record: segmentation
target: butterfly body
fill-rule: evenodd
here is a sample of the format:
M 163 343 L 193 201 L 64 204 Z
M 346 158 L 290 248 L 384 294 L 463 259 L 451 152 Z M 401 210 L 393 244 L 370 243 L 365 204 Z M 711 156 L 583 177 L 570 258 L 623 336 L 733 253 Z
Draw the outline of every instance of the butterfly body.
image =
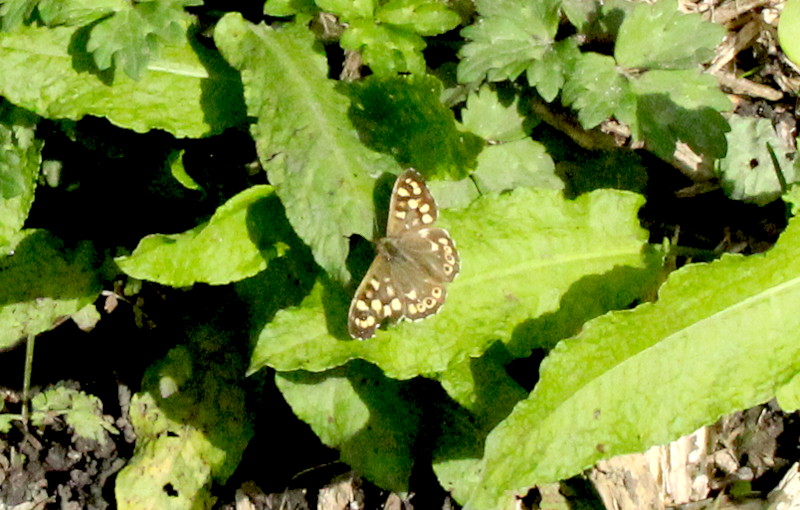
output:
M 443 304 L 446 294 L 445 284 L 453 280 L 458 273 L 460 261 L 453 241 L 446 230 L 432 226 L 438 216 L 437 206 L 422 178 L 415 170 L 409 169 L 400 175 L 396 181 L 391 196 L 386 236 L 377 242 L 377 254 L 359 286 L 351 303 L 348 320 L 348 329 L 351 337 L 361 339 L 371 338 L 378 327 L 384 319 L 420 320 L 437 312 Z

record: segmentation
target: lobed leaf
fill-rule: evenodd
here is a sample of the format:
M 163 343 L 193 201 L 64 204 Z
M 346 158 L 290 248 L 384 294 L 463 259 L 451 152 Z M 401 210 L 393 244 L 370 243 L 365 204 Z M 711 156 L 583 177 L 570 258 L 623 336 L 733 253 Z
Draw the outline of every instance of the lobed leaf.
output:
M 456 27 L 460 21 L 459 15 L 447 8 L 446 4 L 438 0 L 390 0 L 375 11 L 375 19 L 380 22 L 393 25 L 423 36 L 434 36 L 448 31 Z
M 41 153 L 43 142 L 35 137 L 35 127 L 37 119 L 31 114 L 2 101 L 0 105 L 0 145 L 3 149 L 0 153 L 0 247 L 7 245 L 22 228 L 33 202 L 41 160 Z
M 286 214 L 295 231 L 312 250 L 316 261 L 333 277 L 345 281 L 348 277 L 345 261 L 348 251 L 348 236 L 356 233 L 366 238 L 372 238 L 374 215 L 372 204 L 373 176 L 397 171 L 397 165 L 388 157 L 368 150 L 360 142 L 347 114 L 349 103 L 345 97 L 335 92 L 333 81 L 327 79 L 327 63 L 315 44 L 313 34 L 304 28 L 288 27 L 279 31 L 248 23 L 238 14 L 227 14 L 215 28 L 215 41 L 222 52 L 242 74 L 249 114 L 257 120 L 252 129 L 261 162 L 286 209 Z
M 346 50 L 357 51 L 361 53 L 363 62 L 377 75 L 392 75 L 403 72 L 415 74 L 425 74 L 425 62 L 421 52 L 426 46 L 424 39 L 417 34 L 392 25 L 384 24 L 375 24 L 373 20 L 360 19 L 351 23 L 341 37 L 340 44 Z
M 500 100 L 498 93 L 485 86 L 467 97 L 466 106 L 461 113 L 463 127 L 471 132 L 487 140 L 495 142 L 506 142 L 519 140 L 525 138 L 530 134 L 532 127 L 526 120 L 524 114 L 521 110 L 519 99 L 515 97 L 507 104 Z
M 552 43 L 558 27 L 560 2 L 556 0 L 529 2 L 522 0 L 478 0 L 477 9 L 481 16 L 476 23 L 463 29 L 460 34 L 469 41 L 460 52 L 461 60 L 458 66 L 458 82 L 465 83 L 477 81 L 485 77 L 490 81 L 514 80 L 535 61 L 541 58 Z
M 711 264 L 692 264 L 672 273 L 659 292 L 659 300 L 628 311 L 613 312 L 588 323 L 579 335 L 557 345 L 540 367 L 540 378 L 534 391 L 488 437 L 478 471 L 481 484 L 462 502 L 470 508 L 501 508 L 514 493 L 524 494 L 531 485 L 555 481 L 577 473 L 603 458 L 638 451 L 673 440 L 734 411 L 765 402 L 800 370 L 800 318 L 794 308 L 800 296 L 800 226 L 794 218 L 771 252 L 752 256 L 726 255 Z
M 639 3 L 624 20 L 620 28 L 614 51 L 615 58 L 619 65 L 629 68 L 668 69 L 690 69 L 712 58 L 716 46 L 721 43 L 726 31 L 722 25 L 702 20 L 701 14 L 687 14 L 679 12 L 677 0 L 664 0 L 651 4 Z
M 718 162 L 717 171 L 723 189 L 730 198 L 763 205 L 775 200 L 783 194 L 785 185 L 796 183 L 800 178 L 794 159 L 794 150 L 786 146 L 783 140 L 777 134 L 770 120 L 733 116 L 730 120 L 730 133 L 727 134 L 729 153 Z M 775 167 L 769 152 L 769 148 L 774 150 L 779 168 Z

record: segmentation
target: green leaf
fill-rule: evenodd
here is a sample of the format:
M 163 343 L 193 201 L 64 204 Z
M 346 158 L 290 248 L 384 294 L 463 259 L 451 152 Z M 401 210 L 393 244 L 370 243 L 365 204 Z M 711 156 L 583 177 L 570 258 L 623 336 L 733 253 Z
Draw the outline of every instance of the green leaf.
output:
M 483 197 L 463 212 L 442 211 L 439 220 L 457 242 L 462 264 L 461 275 L 449 286 L 447 302 L 439 314 L 417 323 L 401 322 L 379 331 L 374 339 L 361 342 L 350 341 L 346 331 L 347 308 L 352 295 L 322 280 L 300 306 L 280 311 L 261 333 L 251 361 L 250 372 L 268 365 L 282 371 L 303 370 L 320 371 L 338 366 L 353 358 L 362 358 L 379 366 L 388 377 L 403 379 L 422 374 L 434 374 L 483 352 L 493 341 L 514 342 L 513 352 L 527 356 L 531 347 L 526 341 L 548 344 L 574 333 L 582 321 L 612 308 L 628 305 L 654 277 L 654 259 L 642 254 L 647 238 L 635 215 L 642 198 L 626 192 L 598 191 L 567 202 L 558 191 L 520 188 L 509 194 Z
M 8 246 L 3 249 L 3 255 L 0 259 L 0 287 L 3 293 L 3 301 L 0 305 L 0 348 L 6 348 L 15 344 L 21 338 L 48 330 L 60 323 L 59 319 L 74 313 L 95 300 L 101 291 L 94 265 L 94 251 L 88 243 L 82 244 L 75 249 L 65 248 L 61 241 L 45 231 L 33 230 L 23 230 L 12 239 Z
M 0 94 L 15 104 L 47 118 L 77 120 L 87 115 L 105 117 L 113 124 L 140 132 L 163 129 L 179 137 L 197 137 L 220 132 L 245 121 L 240 79 L 215 52 L 204 49 L 201 45 L 191 46 L 185 38 L 182 44 L 162 47 L 159 57 L 148 64 L 152 72 L 146 73 L 138 83 L 117 72 L 113 77 L 97 73 L 89 55 L 81 50 L 85 41 L 85 31 L 67 27 L 51 28 L 24 27 L 12 33 L 0 33 L 0 67 L 6 71 L 0 74 Z
M 575 62 L 580 58 L 580 52 L 575 39 L 566 39 L 555 43 L 542 55 L 541 59 L 535 61 L 528 67 L 526 76 L 530 85 L 535 87 L 544 100 L 549 102 L 553 101 L 566 82 L 566 77 L 572 73 Z
M 302 371 L 276 374 L 276 384 L 295 414 L 310 426 L 323 443 L 340 451 L 341 460 L 384 489 L 400 492 L 407 490 L 414 459 L 413 448 L 419 427 L 419 409 L 408 390 L 408 385 L 383 376 L 379 370 L 365 363 L 351 363 L 345 367 L 317 374 Z
M 781 48 L 787 56 L 796 64 L 800 63 L 800 0 L 787 0 L 781 13 L 778 23 L 778 37 Z
M 558 27 L 559 17 L 559 0 L 547 0 L 532 2 L 521 0 L 479 0 L 476 5 L 481 16 L 476 23 L 463 29 L 460 34 L 469 41 L 460 52 L 461 60 L 458 67 L 458 82 L 465 83 L 480 80 L 485 77 L 490 81 L 514 80 L 535 61 L 541 58 L 552 43 Z
M 484 144 L 483 140 L 471 134 L 459 130 L 452 111 L 440 103 L 441 84 L 437 78 L 426 75 L 419 75 L 386 77 L 372 76 L 351 85 L 345 90 L 352 99 L 351 119 L 361 135 L 362 141 L 369 147 L 377 151 L 392 155 L 401 165 L 414 167 L 429 177 L 464 177 L 475 164 L 475 159 Z
M 272 259 L 283 256 L 295 241 L 290 228 L 285 222 L 283 209 L 271 186 L 259 185 L 243 191 L 218 208 L 209 221 L 181 234 L 148 236 L 142 240 L 131 255 L 115 259 L 121 270 L 133 277 L 178 287 L 186 286 L 198 282 L 220 285 L 244 279 L 265 269 Z
M 775 131 L 770 120 L 736 116 L 732 116 L 730 120 L 731 129 L 727 136 L 729 150 L 727 156 L 719 161 L 717 172 L 723 189 L 727 196 L 734 199 L 764 205 L 779 198 L 784 191 L 777 174 L 779 170 L 786 184 L 793 184 L 800 180 L 797 167 L 793 160 L 794 149 L 787 147 Z M 768 146 L 774 150 L 780 168 L 776 169 L 770 156 Z
M 586 130 L 596 126 L 605 120 L 613 116 L 619 120 L 630 125 L 635 122 L 635 110 L 636 98 L 627 79 L 619 74 L 615 62 L 611 57 L 594 53 L 584 53 L 575 62 L 574 72 L 564 86 L 562 98 L 562 104 L 578 109 L 578 117 L 581 124 Z
M 779 388 L 800 371 L 800 316 L 795 312 L 800 293 L 800 226 L 794 218 L 771 252 L 747 257 L 727 254 L 713 263 L 688 265 L 671 274 L 659 293 L 659 300 L 628 311 L 612 312 L 585 325 L 580 335 L 559 344 L 539 367 L 540 378 L 529 398 L 516 406 L 510 416 L 488 436 L 480 466 L 481 486 L 462 503 L 471 508 L 495 508 L 532 485 L 564 479 L 607 457 L 645 450 L 652 445 L 663 444 L 716 421 L 720 416 L 770 400 Z
M 530 134 L 532 127 L 526 120 L 520 109 L 519 98 L 515 97 L 510 101 L 501 101 L 497 93 L 487 86 L 483 86 L 477 91 L 467 96 L 466 107 L 461 111 L 463 127 L 471 132 L 487 140 L 495 142 L 505 142 L 519 140 L 526 137 Z
M 253 432 L 245 405 L 245 392 L 240 386 L 241 361 L 235 355 L 221 350 L 214 353 L 213 362 L 201 362 L 185 345 L 171 350 L 165 358 L 148 369 L 143 380 L 142 391 L 131 399 L 130 416 L 137 438 L 133 456 L 116 478 L 115 493 L 120 510 L 131 510 L 145 508 L 211 508 L 214 499 L 211 495 L 212 482 L 223 484 L 232 475 Z M 220 337 L 219 329 L 207 325 L 204 334 Z
M 372 18 L 376 7 L 376 0 L 316 0 L 317 6 L 324 11 L 333 13 L 339 16 L 343 21 L 353 21 L 363 18 Z
M 4 31 L 10 31 L 15 29 L 25 22 L 29 20 L 39 0 L 0 0 L 0 20 L 2 20 L 2 27 Z
M 89 3 L 84 0 L 41 0 L 38 4 L 37 8 L 39 16 L 44 24 L 48 26 L 67 25 L 83 26 L 110 15 L 115 12 L 130 8 L 130 3 L 123 0 L 93 0 Z
M 199 184 L 188 174 L 183 163 L 184 150 L 172 152 L 168 158 L 170 168 L 170 172 L 177 181 L 186 188 L 192 190 L 200 190 L 201 188 Z
M 498 145 L 487 146 L 478 157 L 478 168 L 472 176 L 481 194 L 494 193 L 510 190 L 523 186 L 534 186 L 541 188 L 560 190 L 564 189 L 564 182 L 555 174 L 555 164 L 543 145 L 528 138 L 517 141 Z
M 456 27 L 460 21 L 459 15 L 447 8 L 445 4 L 438 0 L 390 0 L 389 2 L 379 7 L 375 13 L 375 20 L 396 26 L 423 36 L 434 36 L 448 31 Z
M 32 411 L 31 420 L 34 425 L 41 426 L 47 421 L 51 419 L 51 415 L 56 414 L 63 416 L 67 424 L 73 428 L 78 436 L 105 444 L 108 438 L 108 433 L 118 434 L 118 430 L 112 425 L 112 418 L 103 414 L 103 408 L 102 401 L 94 395 L 88 395 L 83 392 L 61 386 L 57 386 L 35 395 L 31 401 Z
M 361 144 L 348 117 L 349 101 L 334 90 L 333 81 L 327 79 L 327 64 L 309 31 L 301 27 L 288 27 L 280 31 L 248 23 L 237 14 L 227 14 L 215 28 L 215 41 L 222 52 L 242 73 L 249 114 L 258 120 L 252 128 L 260 160 L 286 209 L 286 215 L 296 232 L 311 249 L 318 264 L 334 277 L 344 281 L 349 278 L 345 263 L 348 251 L 348 237 L 355 233 L 367 238 L 372 238 L 374 218 L 372 195 L 374 183 L 370 177 L 397 171 L 397 166 L 389 157 L 370 151 Z
M 4 147 L 0 154 L 0 247 L 5 246 L 22 228 L 33 202 L 41 160 L 42 141 L 35 139 L 35 128 L 38 119 L 33 115 L 21 109 L 16 108 L 3 101 L 0 105 L 0 147 Z
M 620 28 L 615 47 L 615 57 L 619 65 L 629 68 L 672 69 L 688 69 L 693 68 L 713 57 L 715 48 L 723 40 L 726 30 L 723 26 L 703 20 L 701 14 L 686 14 L 679 12 L 677 0 L 663 0 L 653 4 L 641 3 L 636 6 L 630 15 L 626 17 Z
M 111 16 L 97 23 L 91 29 L 86 49 L 93 54 L 95 63 L 100 70 L 107 70 L 114 66 L 125 71 L 128 76 L 138 81 L 151 59 L 156 56 L 162 43 L 177 44 L 181 42 L 189 23 L 188 15 L 183 11 L 183 5 L 198 5 L 196 0 L 161 1 L 145 1 L 128 4 L 127 8 L 118 10 Z
M 363 62 L 368 65 L 375 74 L 382 75 L 391 75 L 403 72 L 415 74 L 425 74 L 425 62 L 421 52 L 426 46 L 425 41 L 417 34 L 392 25 L 376 24 L 371 20 L 356 20 L 350 24 L 341 37 L 340 44 L 346 50 L 357 51 L 361 53 Z
M 631 87 L 637 95 L 637 123 L 632 126 L 634 138 L 646 140 L 649 149 L 665 160 L 671 159 L 676 149 L 676 142 L 684 142 L 696 152 L 710 158 L 722 158 L 728 150 L 724 134 L 730 130 L 728 123 L 718 111 L 729 110 L 732 105 L 726 94 L 721 91 L 715 77 L 694 70 L 682 71 L 652 71 L 631 82 Z
M 319 10 L 314 0 L 268 0 L 264 3 L 263 12 L 265 15 L 279 17 L 286 17 L 298 14 L 310 14 Z

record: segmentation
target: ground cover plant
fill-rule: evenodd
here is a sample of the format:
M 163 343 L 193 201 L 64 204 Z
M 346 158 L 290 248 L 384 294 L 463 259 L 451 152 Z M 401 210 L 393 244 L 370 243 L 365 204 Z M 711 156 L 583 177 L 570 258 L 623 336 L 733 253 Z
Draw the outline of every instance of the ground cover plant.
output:
M 773 401 L 790 413 L 798 402 L 800 257 L 793 108 L 799 83 L 790 57 L 797 54 L 798 2 L 789 2 L 779 26 L 771 1 L 719 18 L 729 3 L 544 0 L 313 0 L 228 3 L 196 0 L 0 0 L 0 297 L 1 384 L 25 390 L 7 393 L 0 421 L 4 504 L 75 501 L 86 508 L 212 508 L 232 499 L 232 484 L 261 469 L 266 485 L 291 485 L 293 475 L 329 461 L 348 466 L 379 490 L 449 499 L 465 509 L 490 510 L 530 505 L 533 489 L 579 476 L 598 462 L 670 442 L 731 413 Z M 372 242 L 385 234 L 395 178 L 411 166 L 423 176 L 439 210 L 436 226 L 448 229 L 461 261 L 440 312 L 421 321 L 386 321 L 372 339 L 354 340 L 347 330 L 352 295 L 376 255 Z M 20 491 L 21 472 L 35 464 L 45 482 Z M 53 431 L 72 446 L 57 455 Z

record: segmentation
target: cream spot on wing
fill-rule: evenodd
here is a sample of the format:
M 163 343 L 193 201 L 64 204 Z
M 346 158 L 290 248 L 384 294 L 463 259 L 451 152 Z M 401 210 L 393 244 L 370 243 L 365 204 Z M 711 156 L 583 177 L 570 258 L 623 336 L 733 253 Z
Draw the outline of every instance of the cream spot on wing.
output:
M 429 214 L 424 214 L 421 218 L 422 222 L 426 224 L 429 224 L 433 222 L 434 221 L 433 217 Z
M 418 208 L 421 213 L 428 213 L 430 210 L 430 205 L 426 203 L 423 204 L 418 207 L 420 208 Z
M 442 288 L 440 287 L 434 287 L 431 291 L 432 296 L 437 299 L 440 299 L 442 295 Z
M 371 279 L 369 283 L 373 288 L 373 289 L 377 291 L 380 287 L 380 283 L 377 279 L 373 278 L 374 279 Z
M 430 235 L 430 231 L 428 230 L 423 230 L 419 232 L 419 236 L 423 238 L 426 238 Z
M 362 299 L 360 299 L 356 301 L 355 308 L 360 311 L 368 311 L 369 309 L 369 305 Z
M 445 255 L 445 259 L 448 263 L 453 264 L 455 263 L 455 259 L 451 253 L 446 253 Z
M 438 242 L 443 245 L 448 245 L 449 243 L 449 239 L 445 237 L 442 237 L 438 239 Z
M 412 303 L 408 305 L 408 310 L 410 314 L 415 315 L 417 314 L 417 308 L 415 304 Z
M 373 299 L 370 304 L 372 309 L 376 312 L 380 312 L 382 309 L 382 303 L 377 299 Z
M 452 265 L 448 264 L 444 264 L 443 267 L 445 274 L 449 276 L 453 271 L 454 269 Z
M 392 312 L 392 309 L 390 305 L 387 304 L 383 306 L 383 316 L 386 317 L 391 316 Z
M 402 307 L 402 303 L 401 302 L 398 298 L 394 298 L 391 302 L 391 306 L 392 310 L 396 311 L 400 311 Z
M 396 296 L 396 292 L 393 286 L 391 285 L 387 285 L 386 290 L 387 295 L 391 298 L 395 297 Z
M 417 295 L 416 291 L 412 289 L 412 290 L 405 294 L 406 297 L 411 300 L 415 300 L 417 299 Z
M 428 296 L 430 297 L 426 297 L 424 301 L 426 307 L 429 308 L 434 308 L 432 307 L 436 304 L 436 300 L 432 297 Z
M 407 215 L 405 211 L 396 211 L 395 213 L 395 217 L 402 220 L 403 219 L 405 219 Z
M 410 209 L 418 209 L 420 201 L 417 199 L 411 199 L 407 201 L 407 204 Z
M 436 243 L 431 241 L 430 243 L 430 247 L 431 251 L 436 252 L 439 250 L 439 245 Z
M 409 192 L 406 188 L 402 187 L 399 187 L 397 191 L 397 195 L 401 197 L 406 197 L 410 196 Z
M 362 327 L 370 327 L 376 324 L 376 320 L 374 316 L 370 315 L 363 321 L 364 326 Z

